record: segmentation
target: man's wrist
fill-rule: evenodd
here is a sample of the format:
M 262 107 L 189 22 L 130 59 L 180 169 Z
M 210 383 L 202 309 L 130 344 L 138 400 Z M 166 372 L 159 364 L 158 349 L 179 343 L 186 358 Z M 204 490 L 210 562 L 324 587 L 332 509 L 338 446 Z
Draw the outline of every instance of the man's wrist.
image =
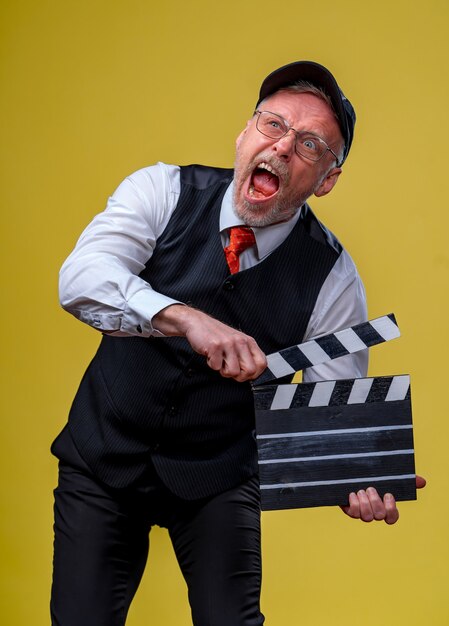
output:
M 176 303 L 164 308 L 152 318 L 152 327 L 166 336 L 185 336 L 186 332 L 194 310 L 184 304 Z

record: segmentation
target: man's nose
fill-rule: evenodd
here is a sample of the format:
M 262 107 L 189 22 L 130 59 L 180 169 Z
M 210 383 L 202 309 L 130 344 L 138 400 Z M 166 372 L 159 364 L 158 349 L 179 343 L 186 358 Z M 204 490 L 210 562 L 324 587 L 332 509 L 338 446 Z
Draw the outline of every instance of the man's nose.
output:
M 276 151 L 277 155 L 285 160 L 289 160 L 293 156 L 295 152 L 296 135 L 295 130 L 291 129 L 273 144 L 273 150 Z

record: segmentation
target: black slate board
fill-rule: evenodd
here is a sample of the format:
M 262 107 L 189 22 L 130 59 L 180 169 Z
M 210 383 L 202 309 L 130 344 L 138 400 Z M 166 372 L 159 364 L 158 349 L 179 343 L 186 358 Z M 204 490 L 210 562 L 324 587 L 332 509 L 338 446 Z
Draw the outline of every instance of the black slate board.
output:
M 347 504 L 349 492 L 374 486 L 382 496 L 387 492 L 392 492 L 397 500 L 416 500 L 414 453 L 409 375 L 287 385 L 264 385 L 253 387 L 254 394 L 262 510 L 270 510 Z

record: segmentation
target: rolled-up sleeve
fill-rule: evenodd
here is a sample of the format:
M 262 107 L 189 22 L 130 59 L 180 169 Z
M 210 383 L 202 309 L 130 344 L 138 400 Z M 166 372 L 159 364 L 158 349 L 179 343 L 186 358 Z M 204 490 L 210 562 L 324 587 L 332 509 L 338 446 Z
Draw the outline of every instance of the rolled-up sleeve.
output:
M 80 320 L 101 331 L 112 334 L 146 336 L 161 334 L 152 328 L 151 319 L 165 307 L 178 302 L 152 289 L 151 285 L 139 277 L 157 245 L 157 240 L 165 228 L 177 204 L 180 188 L 178 167 L 158 163 L 157 165 L 139 170 L 124 180 L 109 199 L 105 211 L 95 217 L 82 234 L 75 248 L 61 268 L 59 284 L 60 301 L 63 308 Z

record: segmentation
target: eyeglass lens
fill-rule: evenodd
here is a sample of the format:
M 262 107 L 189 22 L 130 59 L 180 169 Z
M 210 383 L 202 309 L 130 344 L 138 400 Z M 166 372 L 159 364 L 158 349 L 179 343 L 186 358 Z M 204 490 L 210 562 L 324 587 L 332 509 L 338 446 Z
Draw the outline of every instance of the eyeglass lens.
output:
M 315 161 L 319 160 L 328 149 L 327 144 L 313 133 L 294 131 L 296 136 L 295 148 L 298 153 L 307 158 Z M 273 139 L 280 139 L 289 132 L 290 128 L 282 118 L 276 114 L 266 111 L 258 112 L 258 118 L 256 122 L 257 129 L 263 134 Z

